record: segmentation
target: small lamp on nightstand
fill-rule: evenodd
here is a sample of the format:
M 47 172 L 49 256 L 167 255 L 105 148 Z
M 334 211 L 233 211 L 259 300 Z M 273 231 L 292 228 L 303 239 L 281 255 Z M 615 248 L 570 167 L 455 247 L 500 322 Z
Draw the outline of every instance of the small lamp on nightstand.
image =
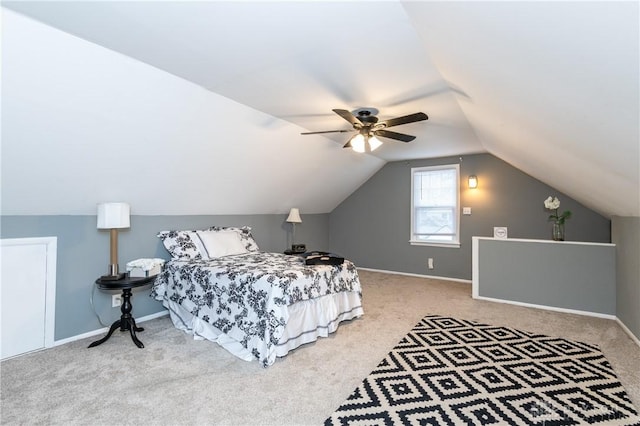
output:
M 118 258 L 118 229 L 130 228 L 130 206 L 126 203 L 113 203 L 111 202 L 98 204 L 97 211 L 97 229 L 110 229 L 110 257 L 109 274 L 101 277 L 104 280 L 118 280 L 124 278 L 125 273 L 119 273 Z
M 292 224 L 292 251 L 294 252 L 305 251 L 301 244 L 297 246 L 295 236 L 295 227 L 296 223 L 301 223 L 302 221 L 299 212 L 299 208 L 291 208 L 289 215 L 285 221 Z

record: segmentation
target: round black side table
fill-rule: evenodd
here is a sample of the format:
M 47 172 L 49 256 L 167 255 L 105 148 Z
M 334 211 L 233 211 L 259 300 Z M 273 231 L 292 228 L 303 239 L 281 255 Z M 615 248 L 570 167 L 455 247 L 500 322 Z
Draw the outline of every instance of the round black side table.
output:
M 99 278 L 94 282 L 100 290 L 115 290 L 122 289 L 122 294 L 121 317 L 112 324 L 106 336 L 99 340 L 91 343 L 88 348 L 97 346 L 108 340 L 117 328 L 122 332 L 129 330 L 132 339 L 138 348 L 144 348 L 143 343 L 137 338 L 136 333 L 145 330 L 141 327 L 137 327 L 135 320 L 131 314 L 132 309 L 131 298 L 131 289 L 143 286 L 149 284 L 154 280 L 156 276 L 144 277 L 136 277 L 132 278 L 128 276 L 119 280 L 111 280 Z

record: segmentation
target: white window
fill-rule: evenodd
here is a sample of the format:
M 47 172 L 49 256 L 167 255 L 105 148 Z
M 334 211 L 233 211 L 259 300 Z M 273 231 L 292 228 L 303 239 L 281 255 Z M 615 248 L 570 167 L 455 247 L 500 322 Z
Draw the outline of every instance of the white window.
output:
M 412 178 L 411 233 L 411 244 L 436 245 L 452 247 L 459 247 L 459 164 L 416 168 L 411 168 Z

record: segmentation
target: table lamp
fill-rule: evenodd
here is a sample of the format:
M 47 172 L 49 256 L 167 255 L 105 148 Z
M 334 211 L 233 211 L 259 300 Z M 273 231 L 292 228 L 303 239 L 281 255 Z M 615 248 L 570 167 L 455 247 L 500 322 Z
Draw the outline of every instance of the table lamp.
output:
M 119 273 L 118 258 L 118 229 L 130 228 L 130 206 L 126 203 L 116 203 L 110 202 L 98 204 L 97 213 L 97 229 L 110 229 L 110 262 L 108 275 L 102 276 L 101 279 L 106 280 L 118 280 L 124 278 L 125 273 Z
M 290 211 L 289 215 L 285 221 L 292 224 L 292 250 L 295 243 L 295 224 L 297 223 L 301 223 L 302 221 L 300 217 L 299 210 L 298 208 L 291 208 Z

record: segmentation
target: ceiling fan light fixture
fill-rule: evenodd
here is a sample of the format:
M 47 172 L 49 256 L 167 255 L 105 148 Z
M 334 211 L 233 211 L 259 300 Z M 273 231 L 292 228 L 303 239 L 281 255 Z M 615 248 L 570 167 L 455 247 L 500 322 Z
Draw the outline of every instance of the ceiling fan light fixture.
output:
M 351 148 L 357 153 L 371 152 L 380 147 L 382 143 L 376 136 L 383 137 L 404 142 L 411 142 L 417 137 L 401 133 L 387 130 L 387 128 L 420 121 L 427 120 L 428 116 L 421 112 L 411 114 L 386 120 L 380 122 L 376 115 L 379 110 L 371 108 L 365 108 L 351 112 L 340 108 L 331 110 L 350 123 L 354 130 L 359 133 L 351 138 L 342 148 Z M 302 135 L 333 133 L 339 133 L 350 132 L 350 130 L 329 130 L 327 131 L 303 132 Z
M 373 151 L 380 147 L 382 144 L 382 142 L 377 138 L 373 135 L 368 138 L 369 148 L 370 146 L 370 151 Z
M 354 136 L 350 141 L 352 148 L 355 152 L 362 153 L 366 152 L 365 151 L 365 141 L 364 137 L 360 134 Z

